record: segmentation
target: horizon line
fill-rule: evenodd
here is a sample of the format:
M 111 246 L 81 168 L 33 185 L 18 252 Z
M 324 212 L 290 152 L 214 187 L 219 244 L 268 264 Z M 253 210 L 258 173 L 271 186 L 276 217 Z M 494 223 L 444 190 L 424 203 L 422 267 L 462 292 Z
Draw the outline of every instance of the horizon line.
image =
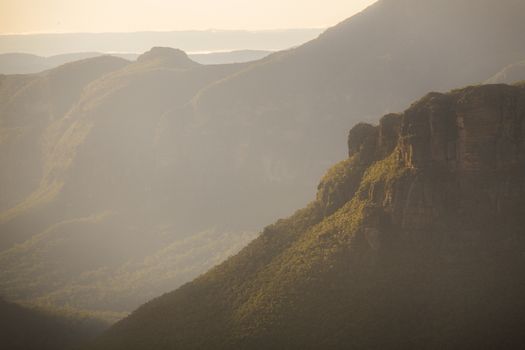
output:
M 227 32 L 241 32 L 252 33 L 275 32 L 293 31 L 310 30 L 325 30 L 332 26 L 321 26 L 317 27 L 303 27 L 285 28 L 263 29 L 219 29 L 213 28 L 203 29 L 157 30 L 145 30 L 123 31 L 101 31 L 99 32 L 95 31 L 91 32 L 87 31 L 61 32 L 22 32 L 0 33 L 0 36 L 19 36 L 42 35 L 66 35 L 95 34 L 126 34 L 149 33 L 176 33 L 199 32 L 204 33 Z

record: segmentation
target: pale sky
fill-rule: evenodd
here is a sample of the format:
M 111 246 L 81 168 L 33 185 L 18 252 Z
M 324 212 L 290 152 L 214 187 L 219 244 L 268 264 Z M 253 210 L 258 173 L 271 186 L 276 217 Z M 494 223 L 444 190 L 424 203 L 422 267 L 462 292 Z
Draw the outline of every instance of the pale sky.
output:
M 0 34 L 23 33 L 84 32 L 110 32 L 188 30 L 229 29 L 263 30 L 270 29 L 305 28 L 318 28 L 332 26 L 358 12 L 376 0 L 170 0 L 0 0 Z

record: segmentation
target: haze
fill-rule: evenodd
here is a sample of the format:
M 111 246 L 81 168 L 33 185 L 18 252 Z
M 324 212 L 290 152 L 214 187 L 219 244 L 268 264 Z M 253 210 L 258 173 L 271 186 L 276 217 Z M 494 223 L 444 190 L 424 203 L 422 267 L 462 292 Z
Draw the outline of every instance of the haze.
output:
M 112 1 L 98 0 L 5 0 L 0 2 L 0 34 L 27 33 L 81 32 L 109 32 L 185 30 L 230 29 L 258 30 L 315 27 L 325 27 L 333 25 L 372 4 L 374 0 L 328 0 L 323 2 L 323 6 L 319 6 L 319 1 L 309 0 L 262 0 L 196 0 L 192 1 L 182 0 L 171 1 L 161 0 L 116 0 Z
M 525 76 L 525 0 L 186 0 L 90 0 L 0 0 L 0 350 L 152 350 L 457 349 L 525 349 Z

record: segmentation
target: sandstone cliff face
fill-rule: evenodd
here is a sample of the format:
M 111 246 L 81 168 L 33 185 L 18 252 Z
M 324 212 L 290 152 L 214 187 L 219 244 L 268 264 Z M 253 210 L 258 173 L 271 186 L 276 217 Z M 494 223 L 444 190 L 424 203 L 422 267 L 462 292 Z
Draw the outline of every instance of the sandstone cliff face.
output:
M 349 144 L 351 156 L 355 148 L 362 148 L 361 154 L 374 151 L 373 159 L 383 163 L 387 158 L 402 175 L 390 182 L 378 181 L 367 186 L 369 206 L 377 207 L 388 216 L 391 227 L 402 231 L 414 240 L 424 241 L 427 237 L 416 232 L 440 226 L 440 230 L 459 229 L 451 240 L 456 240 L 462 235 L 479 238 L 495 222 L 510 224 L 525 213 L 525 94 L 525 89 L 517 86 L 488 85 L 481 87 L 474 87 L 445 94 L 431 93 L 415 104 L 403 114 L 386 116 L 372 132 L 372 127 L 357 126 L 350 133 Z M 503 239 L 502 235 L 494 231 L 493 235 Z M 372 134 L 376 142 L 369 141 Z M 502 228 L 491 227 L 500 232 Z M 361 135 L 354 136 L 359 130 Z M 365 141 L 359 138 L 368 137 Z

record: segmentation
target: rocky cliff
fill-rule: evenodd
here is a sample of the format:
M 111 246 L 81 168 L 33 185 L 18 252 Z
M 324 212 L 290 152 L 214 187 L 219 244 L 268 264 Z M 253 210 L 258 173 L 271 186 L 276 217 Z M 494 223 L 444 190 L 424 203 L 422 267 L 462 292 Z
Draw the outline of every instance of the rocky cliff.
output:
M 480 236 L 493 222 L 506 222 L 511 226 L 525 211 L 523 197 L 525 169 L 524 117 L 525 113 L 525 102 L 522 88 L 499 85 L 490 85 L 483 87 L 474 87 L 446 94 L 431 93 L 415 104 L 402 115 L 390 115 L 383 118 L 378 126 L 356 134 L 362 126 L 351 131 L 349 140 L 350 156 L 366 154 L 369 162 L 377 161 L 368 170 L 368 181 L 361 180 L 361 194 L 370 206 L 375 207 L 374 213 L 381 212 L 391 228 L 402 232 L 413 241 L 425 242 L 427 238 L 421 231 L 434 227 L 443 230 L 454 230 L 453 241 Z M 502 227 L 492 227 L 500 234 L 490 233 L 485 239 L 507 239 L 502 232 Z M 451 243 L 446 237 L 440 239 Z

